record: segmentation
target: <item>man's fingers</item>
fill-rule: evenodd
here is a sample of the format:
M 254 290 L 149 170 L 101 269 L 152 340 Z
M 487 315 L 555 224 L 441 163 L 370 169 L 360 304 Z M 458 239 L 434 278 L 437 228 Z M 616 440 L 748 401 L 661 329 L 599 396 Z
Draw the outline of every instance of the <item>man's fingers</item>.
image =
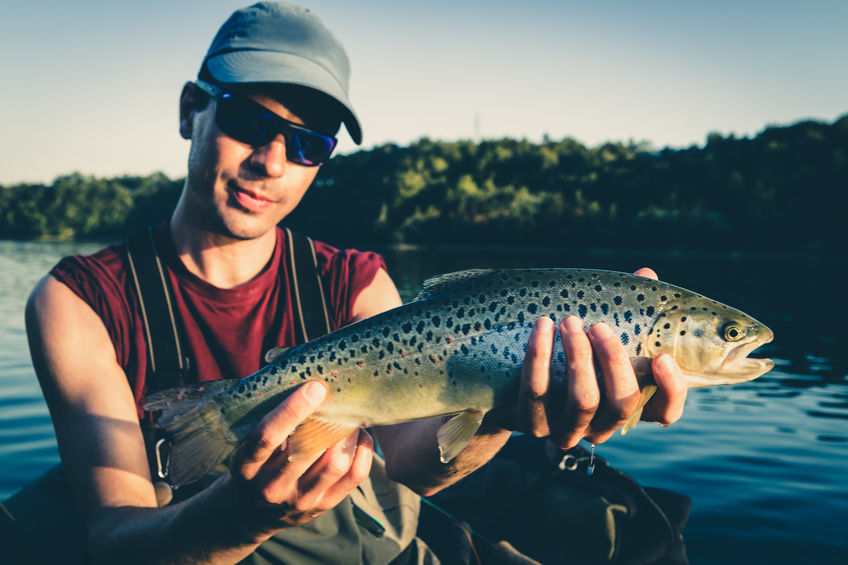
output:
M 374 444 L 370 435 L 364 430 L 360 430 L 352 455 L 352 459 L 345 473 L 334 483 L 330 485 L 320 494 L 320 507 L 328 509 L 335 506 L 360 483 L 368 477 L 371 468 Z
M 583 322 L 579 317 L 569 316 L 561 322 L 560 329 L 567 362 L 567 397 L 562 419 L 556 426 L 560 437 L 552 438 L 563 449 L 575 446 L 585 434 L 598 408 L 600 401 L 600 392 L 594 367 L 592 347 L 584 330 Z
M 554 325 L 550 318 L 545 317 L 537 320 L 530 335 L 522 368 L 519 392 L 519 427 L 526 433 L 535 437 L 544 437 L 550 434 L 549 425 L 546 414 L 546 406 L 548 398 L 550 378 L 550 363 L 554 333 Z
M 658 276 L 656 272 L 649 268 L 640 268 L 634 273 L 635 275 L 653 279 L 658 281 Z
M 651 400 L 646 407 L 642 419 L 659 422 L 664 425 L 668 425 L 677 421 L 682 415 L 686 399 L 688 387 L 686 385 L 681 370 L 669 354 L 663 354 L 653 360 L 652 367 L 653 376 L 658 388 Z
M 620 340 L 606 323 L 599 323 L 592 326 L 588 333 L 596 358 L 604 379 L 605 402 L 592 423 L 593 435 L 589 439 L 597 443 L 604 441 L 610 437 L 614 431 L 623 425 L 637 407 L 640 394 L 640 389 L 629 358 Z
M 317 381 L 310 381 L 301 386 L 276 408 L 264 417 L 238 449 L 233 459 L 237 474 L 247 480 L 253 479 L 262 467 L 276 452 L 284 449 L 283 444 L 298 425 L 310 415 L 323 401 L 327 394 L 326 386 Z

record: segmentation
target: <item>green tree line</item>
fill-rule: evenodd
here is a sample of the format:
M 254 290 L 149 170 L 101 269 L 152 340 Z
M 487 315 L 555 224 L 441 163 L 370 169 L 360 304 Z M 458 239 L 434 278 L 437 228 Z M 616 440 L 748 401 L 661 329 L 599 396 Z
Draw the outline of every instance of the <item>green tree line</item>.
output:
M 643 143 L 607 143 L 591 148 L 571 138 L 534 143 L 526 140 L 442 141 L 422 139 L 406 147 L 388 144 L 331 159 L 322 168 L 300 207 L 286 220 L 291 227 L 337 245 L 406 243 L 463 245 L 495 244 L 667 248 L 672 247 L 809 249 L 842 247 L 848 238 L 844 216 L 848 197 L 848 114 L 830 124 L 811 120 L 767 129 L 752 138 L 710 134 L 702 147 L 655 150 Z M 131 176 L 103 179 L 75 174 L 57 177 L 51 185 L 0 186 L 0 238 L 114 238 L 166 219 L 184 182 L 158 173 L 145 177 Z

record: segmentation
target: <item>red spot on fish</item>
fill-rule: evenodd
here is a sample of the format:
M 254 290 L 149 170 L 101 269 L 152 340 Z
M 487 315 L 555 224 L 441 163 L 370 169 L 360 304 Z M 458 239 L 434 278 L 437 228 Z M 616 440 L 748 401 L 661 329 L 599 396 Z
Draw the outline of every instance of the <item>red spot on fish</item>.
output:
M 436 355 L 432 354 L 430 356 L 430 360 L 435 364 L 437 364 L 439 360 L 438 359 Z
M 292 380 L 291 382 L 290 380 L 290 384 L 292 387 L 295 383 L 296 382 Z
M 262 393 L 258 393 L 258 398 L 262 398 L 263 394 Z
M 336 377 L 338 376 L 338 372 L 336 371 L 331 372 L 332 376 Z
M 453 340 L 453 338 L 451 337 L 446 337 L 446 341 L 448 344 L 452 342 Z
M 405 350 L 401 350 L 400 355 L 405 358 L 408 355 L 406 351 Z
M 364 365 L 364 361 L 358 361 L 357 365 L 360 367 L 363 367 Z

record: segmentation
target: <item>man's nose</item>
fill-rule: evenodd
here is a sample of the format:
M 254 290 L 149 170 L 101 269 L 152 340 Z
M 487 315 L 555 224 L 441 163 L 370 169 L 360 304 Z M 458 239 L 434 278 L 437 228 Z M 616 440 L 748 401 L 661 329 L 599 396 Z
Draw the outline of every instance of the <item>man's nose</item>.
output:
M 252 153 L 250 159 L 250 164 L 265 176 L 270 177 L 278 177 L 282 176 L 288 163 L 287 158 L 285 139 L 282 134 L 278 134 L 273 140 L 262 146 L 255 148 Z

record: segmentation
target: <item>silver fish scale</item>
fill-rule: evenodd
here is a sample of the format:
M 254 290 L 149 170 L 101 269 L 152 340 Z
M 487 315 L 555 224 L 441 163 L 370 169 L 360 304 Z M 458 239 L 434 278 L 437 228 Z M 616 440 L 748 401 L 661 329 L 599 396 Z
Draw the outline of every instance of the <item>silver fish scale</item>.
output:
M 630 356 L 640 356 L 648 333 L 664 310 L 677 308 L 672 302 L 701 295 L 655 280 L 624 273 L 574 269 L 540 269 L 467 272 L 439 277 L 436 284 L 427 285 L 418 300 L 292 349 L 284 358 L 244 380 L 229 393 L 243 402 L 245 395 L 279 402 L 280 394 L 310 379 L 323 379 L 333 392 L 345 392 L 346 405 L 333 408 L 341 418 L 363 413 L 363 403 L 369 407 L 385 405 L 389 393 L 396 404 L 398 386 L 403 388 L 405 401 L 391 411 L 401 410 L 408 419 L 433 416 L 433 401 L 444 406 L 444 413 L 476 406 L 485 410 L 513 399 L 528 337 L 535 320 L 548 315 L 555 323 L 572 314 L 580 316 L 587 326 L 605 320 L 618 335 Z M 564 373 L 564 356 L 559 339 L 555 347 L 554 372 Z M 377 416 L 367 424 L 380 424 L 384 418 Z M 395 421 L 397 413 L 385 418 Z

